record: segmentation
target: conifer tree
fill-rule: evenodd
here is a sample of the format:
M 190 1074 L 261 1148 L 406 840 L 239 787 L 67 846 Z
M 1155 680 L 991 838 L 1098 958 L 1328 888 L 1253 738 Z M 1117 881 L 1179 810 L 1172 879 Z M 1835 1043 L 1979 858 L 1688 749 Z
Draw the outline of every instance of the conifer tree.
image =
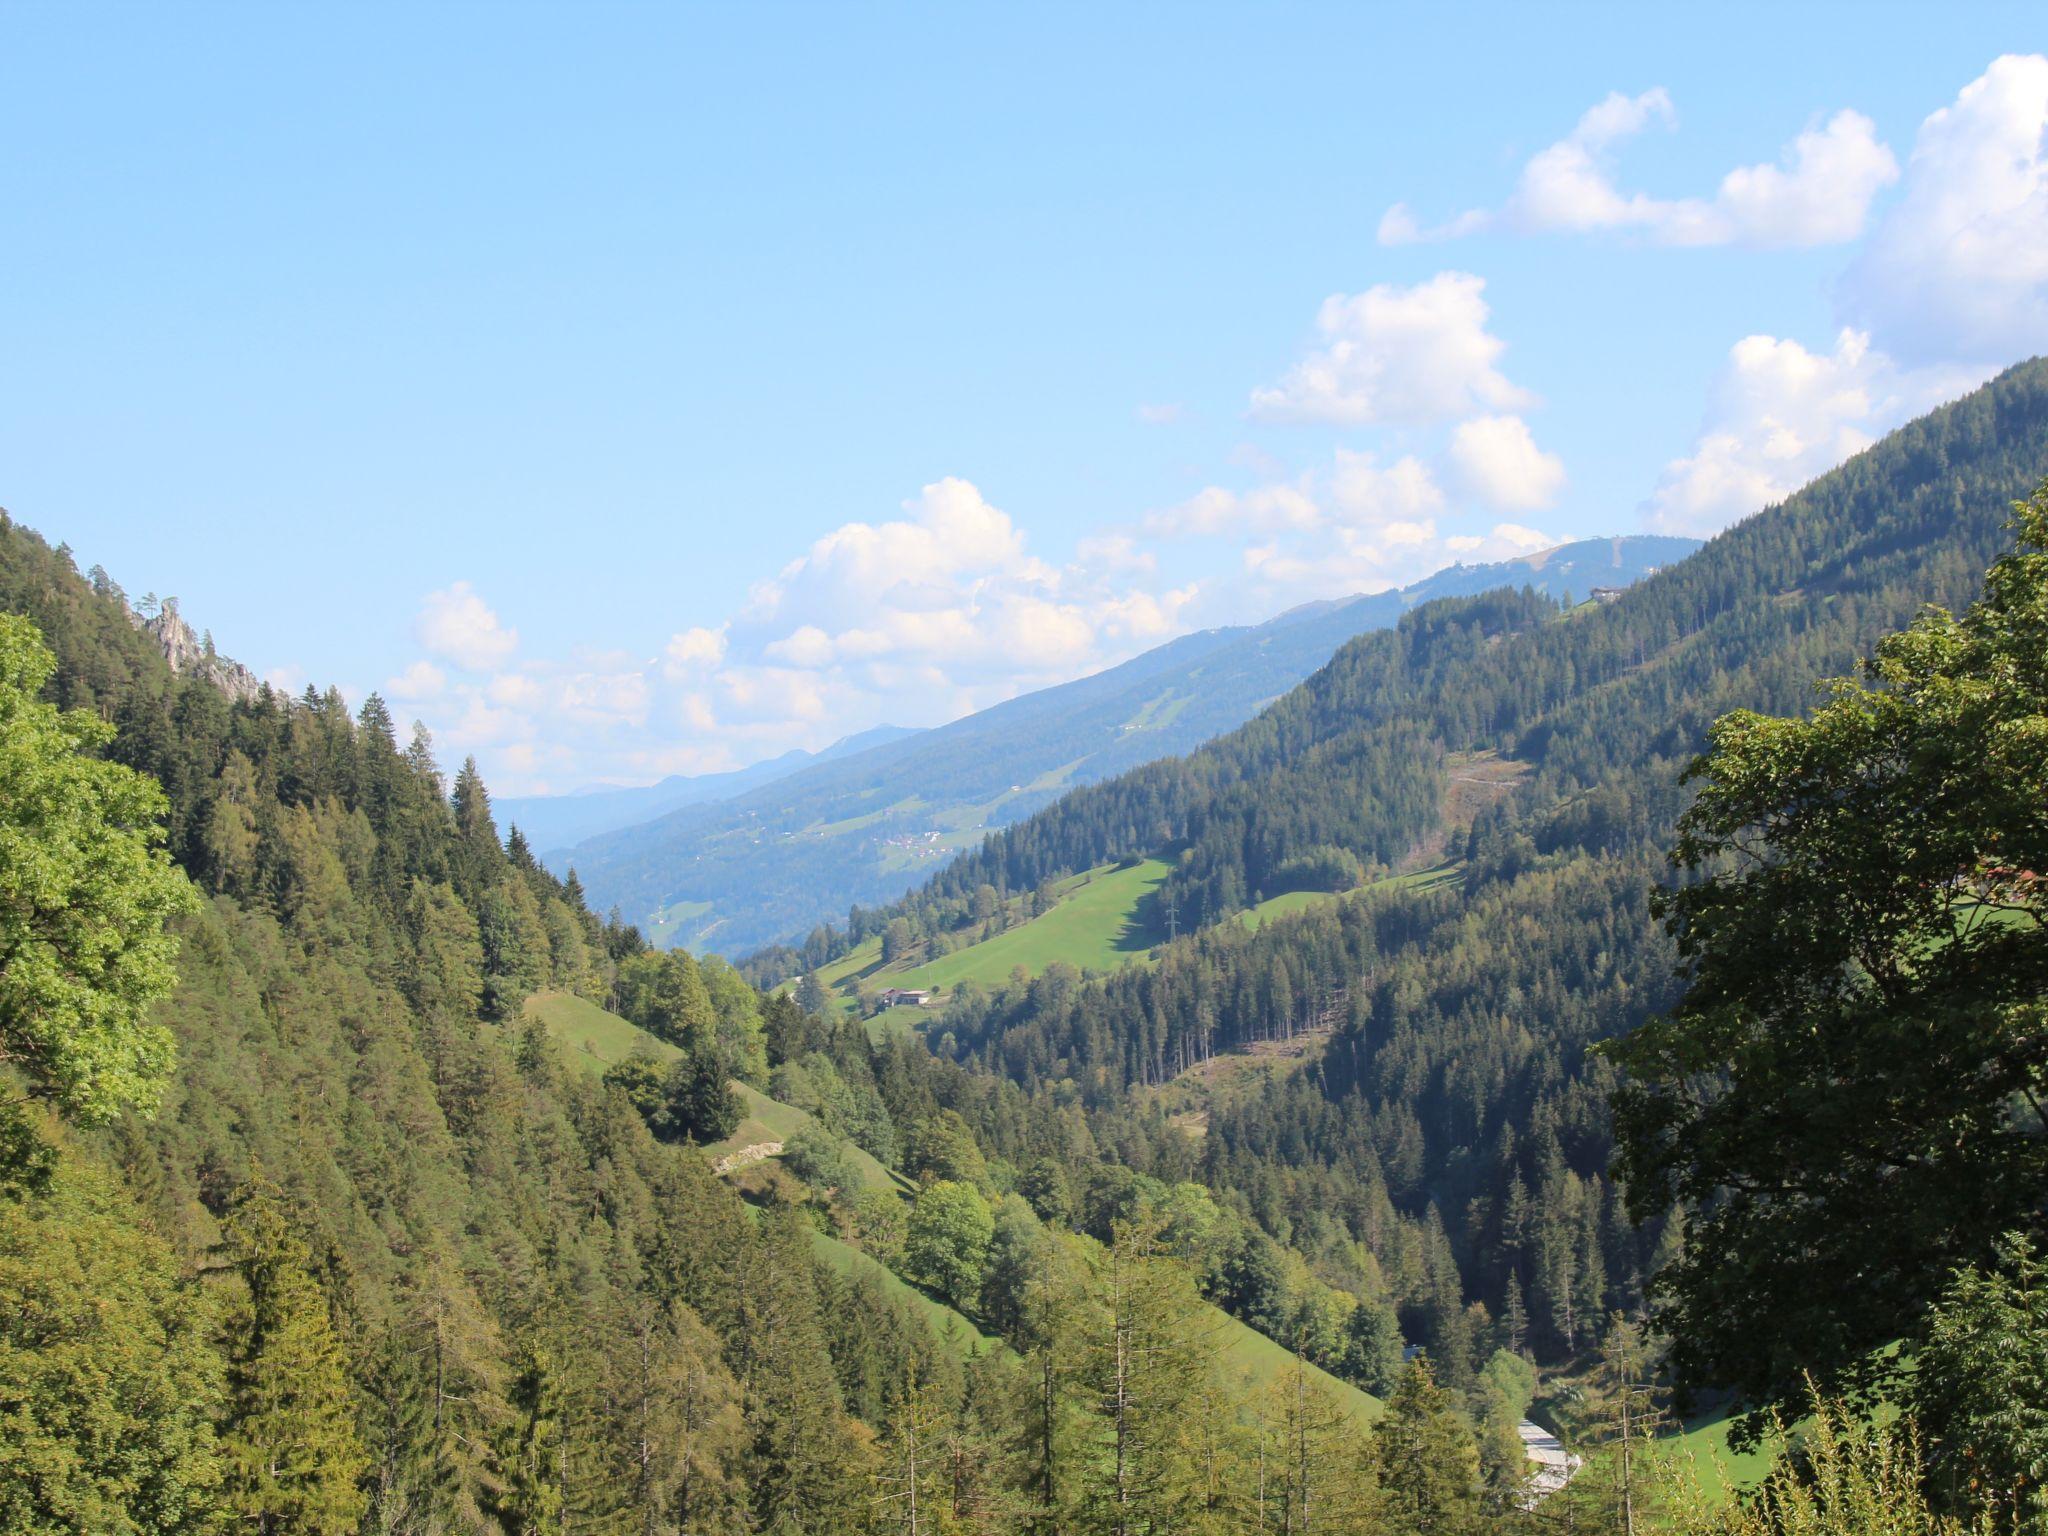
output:
M 1153 1224 L 1121 1226 L 1098 1268 L 1099 1318 L 1086 1367 L 1094 1441 L 1083 1500 L 1081 1529 L 1107 1536 L 1164 1536 L 1189 1528 L 1200 1508 L 1202 1417 L 1216 1344 L 1184 1266 L 1163 1251 Z
M 307 1248 L 287 1222 L 280 1193 L 260 1180 L 244 1188 L 225 1224 L 226 1255 L 243 1288 L 227 1318 L 227 1392 L 220 1438 L 226 1469 L 222 1500 L 235 1517 L 266 1536 L 336 1536 L 353 1531 L 366 1503 L 357 1483 L 369 1464 L 353 1413 L 348 1365 L 325 1298 L 312 1276 Z
M 521 1353 L 508 1395 L 515 1417 L 501 1455 L 502 1488 L 497 1501 L 500 1518 L 509 1536 L 561 1536 L 565 1501 L 562 1409 L 555 1360 L 545 1344 L 529 1338 Z
M 101 1532 L 159 1536 L 210 1536 L 219 1528 L 221 1467 L 213 1422 L 222 1390 L 221 1363 L 206 1336 L 211 1317 L 206 1295 L 181 1275 L 168 1245 L 144 1228 L 114 1180 L 60 1143 L 48 1189 L 32 1196 L 0 1191 L 0 1499 L 0 1529 L 21 1536 L 84 1536 Z
M 1311 1381 L 1298 1358 L 1286 1368 L 1268 1389 L 1262 1415 L 1271 1443 L 1263 1529 L 1284 1536 L 1309 1536 L 1309 1532 L 1349 1536 L 1369 1527 L 1376 1509 L 1370 1459 L 1365 1437 L 1354 1428 L 1345 1412 Z
M 1372 1460 L 1382 1494 L 1384 1516 L 1391 1529 L 1423 1536 L 1467 1536 L 1478 1528 L 1481 1490 L 1479 1457 L 1472 1433 L 1450 1393 L 1436 1383 L 1426 1356 L 1418 1356 L 1407 1364 L 1371 1437 Z
M 900 1404 L 881 1441 L 879 1461 L 874 1473 L 874 1529 L 893 1536 L 954 1536 L 961 1528 L 950 1497 L 946 1447 L 947 1413 L 935 1381 L 918 1382 L 913 1361 Z

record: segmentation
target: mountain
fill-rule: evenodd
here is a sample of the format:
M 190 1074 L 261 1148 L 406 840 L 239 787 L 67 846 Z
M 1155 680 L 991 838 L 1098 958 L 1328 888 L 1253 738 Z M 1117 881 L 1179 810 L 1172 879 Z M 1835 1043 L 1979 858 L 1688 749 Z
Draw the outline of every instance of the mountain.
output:
M 1049 963 L 1031 980 L 963 983 L 920 1031 L 835 1021 L 593 916 L 579 889 L 503 843 L 473 769 L 445 784 L 423 737 L 401 747 L 380 701 L 242 691 L 80 578 L 67 557 L 0 515 L 0 806 L 12 867 L 0 1105 L 0 1351 L 8 1361 L 10 1478 L 0 1479 L 0 1529 L 876 1530 L 875 1510 L 917 1477 L 933 1509 L 1021 1511 L 982 1529 L 1080 1529 L 1134 1504 L 1151 1530 L 1199 1529 L 1215 1489 L 1250 1489 L 1274 1465 L 1339 1529 L 1379 1529 L 1354 1503 L 1360 1466 L 1461 1495 L 1460 1529 L 1521 1529 L 1476 1510 L 1513 1507 L 1533 1356 L 1561 1370 L 1583 1360 L 1683 1236 L 1669 1220 L 1630 1227 L 1606 1170 L 1614 1067 L 1594 1047 L 1671 1003 L 1675 955 L 1648 910 L 1683 794 L 1677 776 L 1716 715 L 1740 706 L 1789 713 L 1930 600 L 1960 607 L 2004 544 L 2006 508 L 2048 473 L 2048 365 L 2029 364 L 1910 427 L 1612 600 L 1567 607 L 1525 587 L 1438 598 L 1358 638 L 1251 720 L 1204 748 L 1081 788 L 998 833 L 884 915 L 904 945 L 994 928 L 1061 874 L 1153 854 L 1184 931 L 1107 976 Z M 166 920 L 120 895 L 157 842 L 188 887 L 175 962 L 119 968 Z M 136 1104 L 101 1125 L 81 1094 Z M 1827 1322 L 1827 1294 L 1790 1300 Z
M 1092 979 L 1055 965 L 1025 982 L 960 986 L 923 1032 L 962 1062 L 1103 1106 L 1171 1097 L 1203 1135 L 1202 1178 L 1314 1253 L 1318 1228 L 1371 1246 L 1403 1306 L 1404 1323 L 1443 1367 L 1470 1352 L 1474 1317 L 1505 1327 L 1549 1363 L 1577 1354 L 1611 1309 L 1635 1310 L 1674 1230 L 1630 1227 L 1607 1173 L 1614 1066 L 1594 1048 L 1674 1004 L 1678 955 L 1649 909 L 1686 795 L 1680 779 L 1715 719 L 1737 708 L 1793 716 L 1813 707 L 1818 680 L 1845 674 L 1929 603 L 1964 608 L 2009 540 L 2008 511 L 2048 476 L 2048 363 L 2031 361 L 1907 427 L 1608 602 L 1569 611 L 1530 591 L 1439 600 L 1348 644 L 1321 670 L 1249 723 L 1203 748 L 1076 791 L 956 861 L 913 896 L 838 939 L 841 949 L 887 927 L 904 964 L 999 928 L 1018 899 L 1111 861 L 1164 857 L 1154 910 L 1170 902 L 1186 937 Z M 1304 1065 L 1229 1096 L 1208 1093 L 1235 1052 L 1266 1060 L 1284 1044 Z M 1254 926 L 1228 919 L 1285 892 L 1301 901 Z
M 1191 1182 L 1185 1159 L 1144 1176 L 1112 1159 L 1133 1133 L 1181 1142 L 1160 1113 L 1099 1119 L 752 990 L 723 962 L 652 950 L 501 838 L 474 770 L 443 780 L 423 734 L 403 746 L 374 695 L 352 715 L 338 691 L 253 692 L 77 574 L 68 557 L 0 513 L 0 811 L 9 880 L 0 933 L 0 1353 L 7 1385 L 0 1529 L 10 1532 L 468 1531 L 882 1532 L 908 1479 L 931 1506 L 1020 1512 L 981 1530 L 1076 1529 L 1143 1473 L 1152 1529 L 1187 1529 L 1202 1487 L 1187 1462 L 1141 1448 L 1202 1438 L 1205 1474 L 1248 1485 L 1260 1453 L 1236 1432 L 1268 1403 L 1312 1427 L 1289 1472 L 1341 1490 L 1400 1363 L 1398 1326 L 1384 1297 L 1320 1275 Z M 1145 1398 L 1111 1398 L 1094 1367 L 1136 1332 L 1149 1340 Z M 1172 1208 L 1171 1247 L 1119 1230 L 1136 1200 Z M 1473 1431 L 1455 1419 L 1445 1465 L 1473 1464 Z
M 534 849 L 550 854 L 604 833 L 648 822 L 685 807 L 729 799 L 801 771 L 917 734 L 912 728 L 883 725 L 846 737 L 815 753 L 796 749 L 737 770 L 699 775 L 673 775 L 645 787 L 597 788 L 563 795 L 498 798 L 495 811 L 508 828 L 516 826 Z
M 1298 608 L 1258 626 L 1217 629 L 1185 636 L 1102 673 L 1014 699 L 945 726 L 803 770 L 710 806 L 688 806 L 641 826 L 593 837 L 548 861 L 558 872 L 572 866 L 600 910 L 616 905 L 660 940 L 736 955 L 844 916 L 849 905 L 891 901 L 987 831 L 1027 817 L 1069 789 L 1193 747 L 1237 725 L 1300 681 L 1354 635 L 1394 625 L 1405 612 L 1435 599 L 1507 586 L 1584 600 L 1596 586 L 1623 587 L 1697 547 L 1683 538 L 1635 537 L 1584 541 L 1501 564 L 1451 567 L 1405 589 Z

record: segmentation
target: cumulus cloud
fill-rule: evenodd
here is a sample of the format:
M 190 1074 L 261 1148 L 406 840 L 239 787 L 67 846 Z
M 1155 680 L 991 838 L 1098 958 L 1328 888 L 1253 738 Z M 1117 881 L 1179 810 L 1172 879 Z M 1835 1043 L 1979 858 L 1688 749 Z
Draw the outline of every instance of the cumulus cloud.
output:
M 384 691 L 396 699 L 411 702 L 438 697 L 446 686 L 446 675 L 440 668 L 423 659 L 413 662 L 399 674 L 387 680 Z
M 1251 413 L 1264 419 L 1360 425 L 1383 422 L 1429 424 L 1485 410 L 1517 410 L 1533 402 L 1531 395 L 1506 379 L 1497 366 L 1506 344 L 1489 332 L 1483 278 L 1448 270 L 1412 287 L 1381 283 L 1358 295 L 1334 294 L 1322 304 L 1315 324 L 1321 343 L 1277 384 L 1253 391 Z
M 723 623 L 678 625 L 654 657 L 638 659 L 613 653 L 514 658 L 509 631 L 466 586 L 433 595 L 421 640 L 443 659 L 464 658 L 457 676 L 424 659 L 394 678 L 423 699 L 448 752 L 484 751 L 509 793 L 716 768 L 794 746 L 817 747 L 882 720 L 927 725 L 1106 666 L 1186 630 L 1201 584 L 1156 582 L 1157 557 L 1132 530 L 1106 530 L 1080 542 L 1072 564 L 1053 565 L 1030 551 L 1023 529 L 968 480 L 947 477 L 925 486 L 890 519 L 841 522 L 753 589 Z M 1253 516 L 1282 526 L 1313 511 L 1287 486 L 1246 495 Z
M 1525 421 L 1513 415 L 1481 416 L 1459 424 L 1452 436 L 1448 455 L 1459 482 L 1474 498 L 1500 511 L 1529 511 L 1553 506 L 1566 480 L 1562 459 L 1539 449 Z
M 1898 163 L 1867 117 L 1846 109 L 1792 139 L 1776 162 L 1737 167 L 1723 177 L 1714 196 L 1667 199 L 1622 189 L 1615 176 L 1618 147 L 1653 126 L 1676 127 L 1676 113 L 1668 93 L 1658 87 L 1633 97 L 1615 92 L 1588 110 L 1570 133 L 1527 161 L 1507 202 L 1498 209 L 1472 209 L 1436 226 L 1424 226 L 1404 203 L 1389 208 L 1379 224 L 1379 240 L 1386 246 L 1455 238 L 1489 230 L 1523 233 L 1625 230 L 1671 245 L 1809 246 L 1852 241 L 1862 232 L 1874 197 L 1898 178 Z
M 1844 329 L 1831 352 L 1816 353 L 1791 340 L 1756 334 L 1736 343 L 1711 393 L 1706 422 L 1691 453 L 1670 462 L 1644 511 L 1647 525 L 1660 532 L 1706 535 L 1778 501 L 1873 442 L 1878 435 L 1981 382 L 1982 370 L 1947 368 L 1908 370 L 1872 348 L 1867 334 Z
M 427 595 L 416 625 L 417 640 L 430 655 L 471 671 L 485 671 L 505 661 L 517 647 L 517 631 L 502 625 L 493 611 L 466 581 L 458 581 L 448 588 Z
M 1336 448 L 1327 466 L 1294 478 L 1241 490 L 1214 486 L 1147 520 L 1147 531 L 1162 537 L 1227 541 L 1237 546 L 1238 578 L 1209 584 L 1199 603 L 1207 622 L 1257 620 L 1290 603 L 1374 592 L 1410 582 L 1455 561 L 1502 560 L 1556 543 L 1548 534 L 1518 523 L 1477 521 L 1493 511 L 1546 505 L 1562 483 L 1562 465 L 1536 447 L 1518 418 L 1476 417 L 1451 434 L 1441 470 L 1414 453 L 1388 459 L 1370 449 Z
M 2044 158 L 2044 136 L 2048 136 L 2048 57 L 2004 55 L 1919 127 L 1901 193 L 1839 285 L 1845 317 L 1871 330 L 1885 350 L 1910 363 L 1955 359 L 2001 365 L 2048 348 L 2048 158 Z
M 1159 536 L 1239 536 L 1267 532 L 1280 527 L 1308 527 L 1318 522 L 1323 514 L 1304 483 L 1279 483 L 1238 491 L 1218 486 L 1206 487 L 1181 503 L 1146 517 L 1146 532 Z
M 727 649 L 727 634 L 725 625 L 714 628 L 694 626 L 680 631 L 671 636 L 664 649 L 665 664 L 671 676 L 682 676 L 703 668 L 715 666 L 724 659 Z
M 1108 533 L 1084 537 L 1076 546 L 1075 563 L 1081 571 L 1149 573 L 1157 568 L 1156 556 L 1137 542 L 1131 535 L 1123 533 Z
M 1410 454 L 1383 468 L 1373 452 L 1340 448 L 1335 451 L 1334 467 L 1329 479 L 1328 502 L 1336 519 L 1354 527 L 1419 526 L 1428 523 L 1445 509 L 1445 498 L 1430 468 Z

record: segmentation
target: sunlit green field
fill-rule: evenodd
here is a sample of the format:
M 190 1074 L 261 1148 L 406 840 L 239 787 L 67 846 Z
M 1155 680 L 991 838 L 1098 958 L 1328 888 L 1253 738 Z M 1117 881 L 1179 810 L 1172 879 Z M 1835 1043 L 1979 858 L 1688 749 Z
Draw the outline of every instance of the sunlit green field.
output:
M 1334 893 L 1323 891 L 1291 891 L 1269 898 L 1238 914 L 1237 920 L 1255 931 L 1276 918 L 1345 899 L 1360 892 L 1398 890 L 1428 891 L 1462 879 L 1462 866 L 1455 861 L 1425 869 L 1393 876 L 1359 887 L 1358 892 Z
M 1034 976 L 1057 960 L 1085 970 L 1108 970 L 1131 964 L 1149 964 L 1151 950 L 1167 938 L 1149 899 L 1163 881 L 1169 866 L 1150 858 L 1127 868 L 1105 865 L 1056 884 L 1057 903 L 1050 911 L 976 944 L 922 963 L 883 967 L 879 937 L 873 937 L 818 972 L 823 987 L 850 1008 L 857 985 L 950 990 L 969 980 L 988 987 L 1008 980 L 1015 968 Z
M 908 1299 L 928 1321 L 935 1335 L 962 1358 L 990 1352 L 1009 1353 L 1008 1346 L 999 1338 L 983 1333 L 973 1322 L 953 1308 L 908 1284 L 873 1257 L 850 1245 L 821 1232 L 813 1231 L 810 1236 L 816 1257 L 844 1274 L 866 1274 L 876 1279 L 887 1293 Z
M 526 1006 L 528 1014 L 538 1017 L 575 1067 L 594 1075 L 640 1051 L 666 1063 L 679 1059 L 683 1053 L 674 1046 L 645 1032 L 628 1021 L 568 992 L 547 992 L 531 996 Z
M 1159 860 L 1146 860 L 1127 869 L 1099 868 L 1067 884 L 1051 911 L 972 946 L 898 973 L 891 972 L 886 984 L 917 988 L 952 988 L 969 979 L 986 985 L 1006 980 L 1016 967 L 1035 975 L 1057 960 L 1084 970 L 1104 970 L 1149 962 L 1149 952 L 1167 938 L 1162 926 L 1156 926 L 1147 900 L 1165 879 L 1169 866 Z

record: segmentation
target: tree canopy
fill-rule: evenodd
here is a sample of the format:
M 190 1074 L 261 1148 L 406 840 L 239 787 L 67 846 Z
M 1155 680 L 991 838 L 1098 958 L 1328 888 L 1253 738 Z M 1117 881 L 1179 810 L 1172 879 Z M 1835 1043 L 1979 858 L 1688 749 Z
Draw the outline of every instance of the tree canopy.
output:
M 104 1121 L 126 1106 L 146 1111 L 158 1103 L 175 1054 L 170 1031 L 145 1015 L 174 985 L 177 942 L 165 923 L 195 905 L 190 886 L 164 853 L 166 796 L 152 779 L 93 754 L 113 738 L 113 727 L 80 710 L 61 711 L 41 696 L 57 665 L 30 619 L 0 612 L 0 787 L 0 1058 L 24 1074 L 34 1094 L 81 1121 Z
M 1623 1167 L 1638 1215 L 1684 1201 L 1693 1213 L 1686 1253 L 1657 1282 L 1681 1366 L 1697 1378 L 1735 1383 L 1752 1402 L 1796 1402 L 1809 1372 L 1829 1387 L 1869 1388 L 1892 1367 L 1878 1347 L 1915 1333 L 1952 1270 L 1987 1260 L 2007 1231 L 2039 1232 L 2047 1206 L 2048 934 L 2042 927 L 2043 872 L 2048 872 L 2048 487 L 2017 508 L 2017 547 L 1989 570 L 1981 598 L 1959 618 L 1935 607 L 1879 645 L 1863 680 L 1827 684 L 1824 705 L 1805 719 L 1730 712 L 1686 777 L 1698 788 L 1671 858 L 1682 880 L 1662 905 L 1687 978 L 1681 1004 L 1615 1049 L 1632 1080 L 1616 1099 Z

